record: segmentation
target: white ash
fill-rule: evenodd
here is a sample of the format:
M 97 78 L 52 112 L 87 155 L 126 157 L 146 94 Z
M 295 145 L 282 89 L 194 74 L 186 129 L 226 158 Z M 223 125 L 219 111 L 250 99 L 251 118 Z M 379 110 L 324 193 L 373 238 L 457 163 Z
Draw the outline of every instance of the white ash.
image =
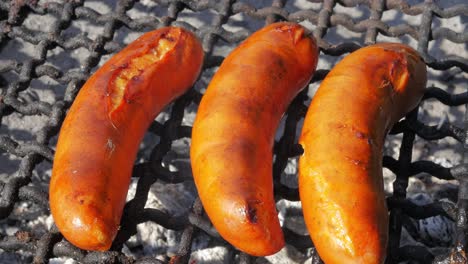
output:
M 214 247 L 200 249 L 193 251 L 188 262 L 189 263 L 216 263 L 229 264 L 230 262 L 228 249 L 225 247 L 220 246 L 216 246 Z
M 60 258 L 51 258 L 49 261 L 50 264 L 77 264 L 78 262 L 74 260 L 69 258 L 62 257 Z
M 283 248 L 277 253 L 273 255 L 265 257 L 264 259 L 262 258 L 258 258 L 255 263 L 262 264 L 272 263 L 285 264 L 295 264 L 304 263 L 307 259 L 307 257 L 295 248 L 289 245 L 287 245 Z
M 422 219 L 411 219 L 416 231 L 416 232 L 411 235 L 406 228 L 402 234 L 400 243 L 400 246 L 413 245 L 425 246 L 432 254 L 439 255 L 447 252 L 452 243 L 455 236 L 456 228 L 455 222 L 444 216 L 435 216 Z M 423 193 L 419 193 L 412 196 L 408 199 L 417 205 L 426 205 L 432 203 L 433 200 L 429 194 Z M 445 199 L 443 202 L 451 203 L 451 201 Z M 425 244 L 421 243 L 421 239 L 426 242 Z
M 290 158 L 287 163 L 287 165 L 284 171 L 281 176 L 280 183 L 290 188 L 297 189 L 298 187 L 298 180 L 297 176 L 298 168 L 298 157 L 294 157 L 296 158 Z

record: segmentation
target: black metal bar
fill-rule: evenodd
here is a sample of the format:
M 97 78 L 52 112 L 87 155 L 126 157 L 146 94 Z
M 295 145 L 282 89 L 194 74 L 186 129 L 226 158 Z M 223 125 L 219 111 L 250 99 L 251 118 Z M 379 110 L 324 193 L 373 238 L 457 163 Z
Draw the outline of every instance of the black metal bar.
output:
M 411 163 L 413 143 L 415 136 L 414 132 L 410 131 L 406 131 L 403 135 L 398 162 L 397 178 L 393 184 L 394 191 L 392 197 L 398 200 L 402 200 L 406 198 L 406 190 L 408 186 L 409 176 L 409 168 Z M 388 253 L 386 263 L 396 263 L 399 258 L 399 246 L 401 235 L 402 226 L 401 217 L 404 211 L 400 208 L 393 208 L 390 212 L 389 236 Z M 417 113 L 418 109 L 417 108 L 407 116 L 407 119 L 411 121 L 415 121 L 417 117 Z

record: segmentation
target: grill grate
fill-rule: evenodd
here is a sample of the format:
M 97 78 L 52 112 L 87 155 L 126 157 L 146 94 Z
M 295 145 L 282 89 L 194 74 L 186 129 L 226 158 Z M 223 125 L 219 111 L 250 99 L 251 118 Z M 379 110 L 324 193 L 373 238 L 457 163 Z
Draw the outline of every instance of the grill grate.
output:
M 22 261 L 43 263 L 55 257 L 69 257 L 84 263 L 104 262 L 109 263 L 184 263 L 189 260 L 195 238 L 202 236 L 212 237 L 213 245 L 226 247 L 229 262 L 252 263 L 260 260 L 237 251 L 221 239 L 202 211 L 201 203 L 196 199 L 191 209 L 182 215 L 175 215 L 162 210 L 145 207 L 152 185 L 157 182 L 168 184 L 180 184 L 191 180 L 191 174 L 170 171 L 162 162 L 177 140 L 190 138 L 192 124 L 186 124 L 184 118 L 200 101 L 203 91 L 213 72 L 227 54 L 226 50 L 232 48 L 261 26 L 279 20 L 298 21 L 310 30 L 320 45 L 320 61 L 330 60 L 316 72 L 309 89 L 310 93 L 325 76 L 333 64 L 346 54 L 363 46 L 388 39 L 411 44 L 421 53 L 432 74 L 443 81 L 440 88 L 429 87 L 423 102 L 436 101 L 452 110 L 468 104 L 468 91 L 455 79 L 468 73 L 466 46 L 468 35 L 439 25 L 441 20 L 459 18 L 465 22 L 468 14 L 468 5 L 462 1 L 452 1 L 356 0 L 263 1 L 231 0 L 166 0 L 148 1 L 120 0 L 106 12 L 95 10 L 84 0 L 59 1 L 15 0 L 0 2 L 0 125 L 1 175 L 0 218 L 6 226 L 15 226 L 20 230 L 11 236 L 1 231 L 0 249 L 17 254 Z M 135 197 L 126 204 L 120 231 L 110 251 L 102 253 L 81 251 L 64 240 L 55 226 L 37 237 L 32 230 L 21 230 L 25 222 L 12 216 L 16 214 L 28 220 L 28 210 L 16 212 L 20 204 L 28 204 L 30 209 L 49 215 L 47 189 L 57 135 L 65 114 L 83 83 L 107 57 L 122 48 L 126 33 L 138 33 L 169 25 L 183 26 L 196 33 L 202 41 L 206 57 L 202 76 L 196 85 L 167 111 L 167 120 L 157 120 L 151 126 L 148 133 L 160 139 L 154 146 L 144 146 L 143 152 L 151 153 L 134 167 L 133 177 L 137 179 Z M 393 194 L 388 200 L 391 221 L 388 263 L 410 260 L 420 263 L 466 263 L 466 244 L 468 211 L 468 113 L 460 120 L 442 122 L 438 125 L 419 119 L 417 109 L 394 127 L 390 134 L 401 137 L 398 157 L 384 156 L 384 166 L 397 176 L 393 186 Z M 299 94 L 289 108 L 284 123 L 284 130 L 274 146 L 275 160 L 273 171 L 277 199 L 298 200 L 298 191 L 281 183 L 282 174 L 290 161 L 302 152 L 297 143 L 297 131 L 305 114 L 310 97 L 307 90 Z M 402 228 L 412 229 L 411 219 L 423 219 L 431 216 L 445 216 L 455 220 L 456 232 L 448 254 L 434 255 L 428 246 L 401 245 Z M 177 252 L 166 255 L 165 261 L 152 257 L 136 258 L 122 252 L 124 243 L 137 233 L 137 225 L 150 221 L 181 234 Z M 458 200 L 456 205 L 440 200 L 426 205 L 419 205 L 406 198 L 410 177 L 424 172 L 440 179 L 458 180 Z M 448 139 L 453 139 L 463 158 L 451 167 L 444 167 L 432 161 L 420 159 L 413 161 L 412 155 L 417 143 Z M 321 263 L 308 236 L 299 235 L 285 227 L 286 243 L 312 258 L 312 263 Z M 464 54 L 433 54 L 434 47 L 444 41 L 464 47 Z M 37 119 L 42 126 L 32 131 L 18 130 L 7 120 L 13 116 L 28 129 L 27 123 Z M 401 17 L 418 18 L 414 24 L 404 20 L 401 25 L 385 18 L 390 11 Z M 88 23 L 100 29 L 95 37 L 79 30 L 78 23 Z M 68 64 L 58 65 L 53 55 L 57 53 L 67 54 Z M 48 17 L 52 23 L 45 25 L 33 26 L 38 17 Z M 34 45 L 33 54 L 22 54 L 22 48 Z M 341 10 L 359 10 L 363 15 L 356 17 Z M 52 102 L 40 97 L 43 92 L 53 93 Z M 7 50 L 16 44 L 19 50 L 13 57 Z M 76 53 L 84 53 L 88 56 L 73 57 Z M 341 35 L 336 32 L 345 30 L 348 35 Z M 131 15 L 131 10 L 138 10 L 138 15 Z M 311 7 L 297 9 L 298 4 Z M 420 237 L 424 245 L 431 244 Z M 48 85 L 40 85 L 46 79 Z M 202 18 L 200 22 L 192 17 Z M 440 112 L 438 119 L 444 118 Z

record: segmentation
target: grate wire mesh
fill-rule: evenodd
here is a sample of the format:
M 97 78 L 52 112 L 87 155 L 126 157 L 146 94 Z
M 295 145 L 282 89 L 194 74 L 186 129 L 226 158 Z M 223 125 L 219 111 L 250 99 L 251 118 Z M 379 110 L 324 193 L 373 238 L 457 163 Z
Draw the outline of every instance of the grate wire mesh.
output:
M 462 3 L 443 8 L 438 1 L 370 0 L 309 0 L 310 8 L 302 9 L 293 8 L 298 1 L 275 0 L 271 1 L 158 0 L 153 3 L 157 7 L 143 10 L 144 15 L 136 17 L 129 16 L 129 11 L 150 1 L 119 0 L 108 13 L 90 8 L 84 0 L 62 1 L 15 0 L 0 2 L 0 149 L 3 157 L 1 167 L 14 166 L 10 171 L 0 169 L 3 176 L 0 183 L 0 218 L 7 225 L 18 226 L 19 230 L 13 234 L 1 233 L 0 249 L 18 254 L 23 262 L 44 263 L 55 257 L 68 257 L 83 263 L 187 263 L 193 251 L 194 240 L 201 236 L 211 237 L 214 245 L 226 248 L 228 262 L 254 263 L 262 260 L 237 251 L 222 239 L 203 213 L 202 205 L 197 198 L 194 202 L 192 208 L 182 215 L 173 215 L 163 210 L 145 207 L 153 184 L 160 182 L 167 184 L 181 184 L 191 180 L 191 174 L 171 171 L 163 165 L 165 157 L 172 149 L 175 141 L 190 138 L 191 125 L 184 122 L 185 113 L 200 103 L 205 81 L 228 53 L 219 51 L 222 46 L 235 46 L 262 25 L 281 20 L 295 21 L 304 24 L 318 41 L 321 55 L 335 60 L 363 46 L 379 42 L 381 36 L 414 43 L 430 69 L 445 76 L 465 76 L 468 72 L 467 54 L 455 54 L 431 55 L 431 45 L 441 40 L 466 46 L 468 35 L 436 24 L 437 19 L 467 18 L 468 4 Z M 202 42 L 206 57 L 202 76 L 195 87 L 175 102 L 167 112 L 167 121 L 154 121 L 148 132 L 160 139 L 154 146 L 146 146 L 149 156 L 134 166 L 133 176 L 137 181 L 134 197 L 126 204 L 120 230 L 110 252 L 88 252 L 78 249 L 64 240 L 55 226 L 37 237 L 32 230 L 22 230 L 22 222 L 11 217 L 21 203 L 33 204 L 44 214 L 49 214 L 47 186 L 50 175 L 44 172 L 52 166 L 56 137 L 67 111 L 80 88 L 101 62 L 125 46 L 117 38 L 122 30 L 139 33 L 168 25 L 182 26 L 196 33 Z M 418 119 L 420 109 L 416 109 L 394 127 L 390 134 L 401 138 L 398 158 L 386 155 L 382 164 L 397 177 L 393 184 L 393 194 L 388 199 L 390 214 L 390 237 L 388 263 L 411 261 L 415 263 L 467 263 L 466 249 L 468 226 L 468 113 L 460 124 L 446 120 L 437 126 Z M 331 67 L 318 69 L 311 83 L 311 88 L 299 94 L 287 111 L 283 132 L 274 146 L 275 160 L 273 170 L 276 200 L 299 201 L 297 189 L 281 184 L 281 178 L 290 160 L 301 154 L 301 148 L 297 143 L 297 131 L 306 112 L 311 90 L 325 77 Z M 136 258 L 123 253 L 124 244 L 137 233 L 137 224 L 152 222 L 181 234 L 176 253 L 167 253 L 163 260 L 148 256 Z M 424 219 L 433 216 L 444 216 L 456 222 L 456 231 L 450 251 L 436 256 L 427 248 L 430 243 L 421 238 L 423 246 L 401 245 L 402 229 L 413 230 L 411 219 Z M 421 206 L 406 198 L 410 179 L 421 172 L 440 179 L 458 181 L 456 205 L 441 200 Z M 451 167 L 445 167 L 429 160 L 414 160 L 413 151 L 419 138 L 426 142 L 452 138 L 462 148 L 463 160 Z M 440 87 L 428 87 L 423 102 L 434 100 L 452 109 L 468 104 L 468 91 L 457 92 L 449 85 Z M 321 263 L 308 236 L 299 234 L 285 227 L 285 239 L 289 245 L 307 254 L 312 263 Z M 79 67 L 63 69 L 52 64 L 50 54 L 57 49 L 70 53 L 84 49 L 88 55 L 80 63 Z M 18 139 L 6 119 L 13 116 L 28 123 L 29 117 L 40 117 L 42 125 L 28 139 Z M 39 79 L 50 79 L 63 91 L 51 102 L 33 96 Z M 35 46 L 33 55 L 7 59 L 7 47 L 13 43 Z M 85 21 L 103 29 L 94 38 L 82 32 L 72 35 L 68 32 L 79 21 Z M 406 23 L 394 25 L 383 19 L 389 10 L 402 16 L 419 17 L 417 24 Z M 46 30 L 31 29 L 27 20 L 34 16 L 49 16 L 55 18 Z M 336 29 L 344 29 L 359 36 L 358 41 L 340 37 L 335 44 L 329 37 Z M 359 19 L 338 11 L 337 8 L 363 8 L 368 17 Z M 211 20 L 205 25 L 200 25 L 187 18 L 187 14 L 208 14 Z M 227 26 L 236 15 L 241 17 L 240 28 L 233 30 Z

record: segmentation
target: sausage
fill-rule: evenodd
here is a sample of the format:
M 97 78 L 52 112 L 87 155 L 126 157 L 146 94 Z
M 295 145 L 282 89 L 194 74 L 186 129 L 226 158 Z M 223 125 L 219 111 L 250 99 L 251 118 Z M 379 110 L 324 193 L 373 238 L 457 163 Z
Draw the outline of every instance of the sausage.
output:
M 309 82 L 317 64 L 317 47 L 313 39 L 305 35 L 304 29 L 299 24 L 282 22 L 269 25 L 256 32 L 228 55 L 211 81 L 201 101 L 193 126 L 190 156 L 195 183 L 204 208 L 211 221 L 222 237 L 234 246 L 250 255 L 263 256 L 273 254 L 283 247 L 284 239 L 277 215 L 273 193 L 272 166 L 272 153 L 275 131 L 283 114 L 292 100 Z
M 57 226 L 66 239 L 79 248 L 100 251 L 108 250 L 118 230 L 131 176 L 132 169 L 139 145 L 148 127 L 157 115 L 164 107 L 191 87 L 197 78 L 202 66 L 204 54 L 200 43 L 196 37 L 188 31 L 178 27 L 166 27 L 144 34 L 110 59 L 94 73 L 81 89 L 67 115 L 60 131 L 54 159 L 50 189 L 50 205 L 52 214 Z
M 384 263 L 388 236 L 388 214 L 383 186 L 382 163 L 384 140 L 387 133 L 394 124 L 417 105 L 424 94 L 426 81 L 426 65 L 416 51 L 402 44 L 383 43 L 362 48 L 347 56 L 332 69 L 323 81 L 313 98 L 305 118 L 299 142 L 305 151 L 299 159 L 299 190 L 306 226 L 321 258 L 328 264 L 335 263 Z

